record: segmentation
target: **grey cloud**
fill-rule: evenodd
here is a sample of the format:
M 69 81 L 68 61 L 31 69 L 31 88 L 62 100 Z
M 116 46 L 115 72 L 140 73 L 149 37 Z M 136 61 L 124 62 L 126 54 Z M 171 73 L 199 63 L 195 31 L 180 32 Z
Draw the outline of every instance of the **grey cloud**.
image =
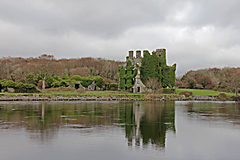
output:
M 38 56 L 43 53 L 53 54 L 58 58 L 70 58 L 91 56 L 96 57 L 102 57 L 108 59 L 124 60 L 128 50 L 146 49 L 153 50 L 160 47 L 166 47 L 168 52 L 167 56 L 169 66 L 176 62 L 178 68 L 177 72 L 179 76 L 191 69 L 214 67 L 235 66 L 239 65 L 240 35 L 240 11 L 238 8 L 240 5 L 240 1 L 236 0 L 203 0 L 199 1 L 189 0 L 173 0 L 169 1 L 165 0 L 100 0 L 67 0 L 36 0 L 32 1 L 18 0 L 1 0 L 0 5 L 0 56 L 18 56 L 31 57 Z
M 15 1 L 8 1 L 2 2 L 0 9 L 0 17 L 4 20 L 13 23 L 17 25 L 29 26 L 34 27 L 38 29 L 47 31 L 52 32 L 60 31 L 61 32 L 72 30 L 103 36 L 111 36 L 118 35 L 123 32 L 130 27 L 142 25 L 148 23 L 157 23 L 165 20 L 164 14 L 169 10 L 165 7 L 166 3 L 161 3 L 161 1 L 143 1 L 139 0 L 127 1 L 115 1 L 111 0 L 93 1 L 89 1 L 56 1 L 47 1 L 53 3 L 40 3 L 39 6 L 35 4 L 25 2 Z

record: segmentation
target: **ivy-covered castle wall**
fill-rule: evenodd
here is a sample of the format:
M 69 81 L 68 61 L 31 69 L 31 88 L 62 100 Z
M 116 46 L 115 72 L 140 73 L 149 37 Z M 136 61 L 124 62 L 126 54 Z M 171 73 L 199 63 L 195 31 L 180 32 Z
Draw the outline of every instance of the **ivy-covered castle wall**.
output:
M 163 88 L 169 87 L 171 88 L 175 86 L 175 78 L 176 64 L 169 66 L 166 63 L 166 49 L 157 49 L 157 50 L 152 52 L 152 54 L 149 53 L 149 51 L 144 50 L 144 56 L 141 60 L 141 64 L 140 69 L 141 74 L 140 74 L 142 82 L 145 84 L 148 79 L 148 77 L 154 78 L 158 78 L 159 82 L 161 82 Z
M 158 80 L 162 85 L 163 88 L 169 87 L 171 88 L 175 86 L 175 78 L 176 64 L 169 66 L 166 63 L 166 49 L 156 49 L 156 51 L 153 51 L 151 55 L 148 50 L 144 50 L 143 53 L 143 57 L 141 57 L 141 51 L 136 51 L 136 57 L 133 56 L 133 51 L 129 51 L 129 56 L 126 57 L 126 64 L 123 66 L 119 67 L 119 71 L 120 83 L 119 88 L 122 90 L 131 90 L 135 83 L 137 73 L 140 72 L 140 78 L 144 85 L 147 82 L 149 77 L 154 78 L 158 78 Z
M 129 90 L 132 88 L 135 82 L 135 77 L 137 74 L 138 69 L 132 64 L 131 60 L 127 60 L 126 65 L 124 66 L 119 67 L 119 71 L 120 83 L 120 89 Z

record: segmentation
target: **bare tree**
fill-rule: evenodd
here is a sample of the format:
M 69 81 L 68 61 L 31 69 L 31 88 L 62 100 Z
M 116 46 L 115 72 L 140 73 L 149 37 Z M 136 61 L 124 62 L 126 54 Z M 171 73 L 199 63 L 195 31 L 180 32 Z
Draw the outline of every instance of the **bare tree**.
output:
M 235 94 L 235 97 L 238 97 L 238 90 L 240 87 L 240 72 L 236 73 L 235 73 L 230 77 L 229 78 L 230 85 L 233 90 Z
M 154 78 L 148 77 L 148 79 L 145 84 L 147 88 L 152 89 L 153 92 L 160 92 L 161 86 L 161 82 L 158 81 L 158 78 Z

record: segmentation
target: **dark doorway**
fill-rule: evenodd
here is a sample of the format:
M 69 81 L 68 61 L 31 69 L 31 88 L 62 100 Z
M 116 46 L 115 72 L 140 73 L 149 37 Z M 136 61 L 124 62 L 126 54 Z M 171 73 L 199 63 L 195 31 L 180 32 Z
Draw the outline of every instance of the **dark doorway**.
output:
M 78 89 L 80 85 L 81 84 L 75 84 L 75 89 Z
M 137 90 L 137 92 L 140 92 L 140 87 L 138 87 Z

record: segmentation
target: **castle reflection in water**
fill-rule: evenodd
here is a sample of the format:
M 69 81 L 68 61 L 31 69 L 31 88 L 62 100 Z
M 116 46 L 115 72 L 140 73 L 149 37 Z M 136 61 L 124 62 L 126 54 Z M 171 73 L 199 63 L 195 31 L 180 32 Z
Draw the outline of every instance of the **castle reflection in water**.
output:
M 125 132 L 125 136 L 127 140 L 127 144 L 130 146 L 139 146 L 146 147 L 149 145 L 165 148 L 166 132 L 169 131 L 175 132 L 175 102 L 149 102 L 135 101 L 133 102 L 10 102 L 0 103 L 0 130 L 4 130 L 24 129 L 29 133 L 31 139 L 35 139 L 43 143 L 48 142 L 57 137 L 58 132 L 64 129 L 79 130 L 85 132 L 92 132 L 97 130 L 91 130 L 91 128 L 95 128 L 108 129 L 108 127 L 121 127 Z

